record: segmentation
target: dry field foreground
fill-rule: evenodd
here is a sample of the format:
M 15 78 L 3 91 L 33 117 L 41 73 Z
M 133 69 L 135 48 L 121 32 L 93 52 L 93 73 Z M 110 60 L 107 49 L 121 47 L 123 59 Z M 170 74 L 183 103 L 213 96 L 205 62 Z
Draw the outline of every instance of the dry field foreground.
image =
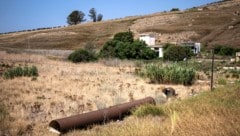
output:
M 197 92 L 209 90 L 209 85 L 205 82 L 196 82 L 193 86 L 171 85 L 166 85 L 150 84 L 145 80 L 135 75 L 134 74 L 134 64 L 131 62 L 118 62 L 117 66 L 109 66 L 102 62 L 73 64 L 69 62 L 52 60 L 42 56 L 25 54 L 9 54 L 5 52 L 0 52 L 1 61 L 8 60 L 3 62 L 11 64 L 16 61 L 15 65 L 24 64 L 29 61 L 29 65 L 36 65 L 39 71 L 39 75 L 36 80 L 32 80 L 32 78 L 24 77 L 16 78 L 12 80 L 6 80 L 0 77 L 0 101 L 6 106 L 9 113 L 9 121 L 4 124 L 0 127 L 5 128 L 4 133 L 12 135 L 49 135 L 53 134 L 48 129 L 48 123 L 53 119 L 59 118 L 91 111 L 121 103 L 128 102 L 134 99 L 140 99 L 149 96 L 153 96 L 158 102 L 166 100 L 160 91 L 165 87 L 173 87 L 179 95 L 179 99 L 183 99 L 189 96 L 193 88 L 195 92 Z

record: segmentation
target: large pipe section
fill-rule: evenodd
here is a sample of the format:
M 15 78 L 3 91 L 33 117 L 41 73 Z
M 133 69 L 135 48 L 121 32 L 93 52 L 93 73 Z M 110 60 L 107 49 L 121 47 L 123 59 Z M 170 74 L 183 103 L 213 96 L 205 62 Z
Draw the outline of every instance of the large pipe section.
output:
M 156 104 L 155 100 L 151 97 L 148 97 L 143 99 L 137 100 L 130 102 L 109 107 L 110 108 L 107 108 L 99 110 L 72 116 L 64 118 L 53 120 L 50 122 L 49 126 L 54 129 L 60 132 L 66 132 L 71 129 L 80 128 L 86 127 L 86 126 L 99 123 L 106 122 L 110 120 L 121 119 L 126 115 L 130 114 L 130 110 L 140 105 L 147 104 Z

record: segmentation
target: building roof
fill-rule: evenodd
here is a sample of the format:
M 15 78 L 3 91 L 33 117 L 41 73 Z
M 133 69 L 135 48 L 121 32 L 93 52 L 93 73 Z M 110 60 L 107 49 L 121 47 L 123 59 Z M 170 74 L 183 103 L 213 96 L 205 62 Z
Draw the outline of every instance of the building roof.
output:
M 149 45 L 149 47 L 158 48 L 163 48 L 163 45 Z
M 152 34 L 146 33 L 142 33 L 144 34 L 139 34 L 139 36 L 147 36 L 154 37 L 154 35 Z

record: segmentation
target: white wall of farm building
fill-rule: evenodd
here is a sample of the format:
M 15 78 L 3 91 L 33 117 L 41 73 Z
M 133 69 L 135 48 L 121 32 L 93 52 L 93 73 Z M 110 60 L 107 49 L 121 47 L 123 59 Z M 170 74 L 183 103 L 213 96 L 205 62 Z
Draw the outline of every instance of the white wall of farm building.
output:
M 148 35 L 140 35 L 140 38 L 139 39 L 143 41 L 145 41 L 146 44 L 150 46 L 151 45 L 155 45 L 155 37 Z

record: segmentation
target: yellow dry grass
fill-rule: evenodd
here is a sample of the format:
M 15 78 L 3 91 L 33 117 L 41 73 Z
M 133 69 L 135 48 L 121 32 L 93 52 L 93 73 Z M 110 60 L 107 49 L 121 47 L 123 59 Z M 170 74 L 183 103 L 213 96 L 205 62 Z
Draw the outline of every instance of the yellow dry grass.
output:
M 161 92 L 164 87 L 173 87 L 179 95 L 179 99 L 184 99 L 190 94 L 193 89 L 197 92 L 204 90 L 208 90 L 209 86 L 205 83 L 198 83 L 192 86 L 172 85 L 164 85 L 148 84 L 148 82 L 133 74 L 135 69 L 133 62 L 127 61 L 123 63 L 119 62 L 114 66 L 107 66 L 102 63 L 104 62 L 86 63 L 75 64 L 65 61 L 50 60 L 43 56 L 24 54 L 9 54 L 5 52 L 0 52 L 0 57 L 4 63 L 7 63 L 15 65 L 36 65 L 39 71 L 39 75 L 36 80 L 26 77 L 21 77 L 10 80 L 6 80 L 0 77 L 0 93 L 1 91 L 0 99 L 1 103 L 5 105 L 9 113 L 8 124 L 0 124 L 3 125 L 7 125 L 6 133 L 12 135 L 22 134 L 25 135 L 49 135 L 51 134 L 48 129 L 48 123 L 54 119 L 87 112 L 103 108 L 117 104 L 127 102 L 134 99 L 140 99 L 149 96 L 151 96 L 156 99 L 165 99 Z M 135 121 L 135 127 L 142 129 L 145 127 Z M 138 134 L 138 130 L 132 134 Z M 138 119 L 140 123 L 142 119 Z
M 156 106 L 164 109 L 167 116 L 153 117 L 154 116 L 136 117 L 130 117 L 121 122 L 112 123 L 105 126 L 97 126 L 90 130 L 74 131 L 66 135 L 71 136 L 83 135 L 92 136 L 110 136 L 114 135 L 121 136 L 121 135 L 128 136 L 188 136 L 238 136 L 240 133 L 240 94 L 240 84 L 236 85 L 232 85 L 220 88 L 212 92 L 203 93 L 196 97 L 181 101 L 177 101 L 161 106 Z

